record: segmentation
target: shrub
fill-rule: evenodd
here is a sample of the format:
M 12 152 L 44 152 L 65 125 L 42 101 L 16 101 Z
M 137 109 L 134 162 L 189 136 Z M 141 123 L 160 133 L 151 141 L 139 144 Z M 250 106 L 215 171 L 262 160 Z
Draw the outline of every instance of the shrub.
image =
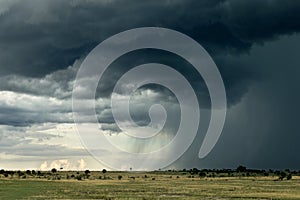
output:
M 279 176 L 279 180 L 282 180 L 286 177 L 286 173 L 282 171 Z
M 118 177 L 118 180 L 121 180 L 122 178 L 122 176 L 120 174 Z
M 269 173 L 268 172 L 264 172 L 264 176 L 269 176 Z
M 133 180 L 135 180 L 135 177 L 133 176 L 129 177 L 127 177 Z
M 287 180 L 291 180 L 292 178 L 292 174 L 290 173 L 289 175 L 288 173 Z
M 239 172 L 246 172 L 247 168 L 241 165 L 237 167 L 236 171 Z
M 82 181 L 82 179 L 81 175 L 79 175 L 75 178 L 80 181 L 81 179 Z
M 202 178 L 206 177 L 206 173 L 204 172 L 200 172 L 199 174 L 200 178 Z

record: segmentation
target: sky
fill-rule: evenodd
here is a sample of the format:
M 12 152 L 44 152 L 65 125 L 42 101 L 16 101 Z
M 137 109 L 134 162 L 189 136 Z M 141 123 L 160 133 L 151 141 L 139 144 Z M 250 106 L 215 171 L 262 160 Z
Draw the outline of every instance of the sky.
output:
M 150 121 L 148 111 L 151 106 L 159 102 L 165 109 L 168 116 L 160 135 L 150 141 L 128 140 L 113 118 L 111 107 L 111 96 L 115 85 L 124 73 L 139 65 L 156 62 L 171 66 L 187 78 L 193 88 L 198 99 L 201 116 L 198 133 L 192 144 L 182 156 L 166 167 L 171 169 L 194 168 L 236 168 L 239 164 L 252 168 L 275 169 L 300 169 L 300 147 L 299 118 L 300 86 L 299 82 L 300 68 L 299 54 L 300 50 L 300 1 L 264 0 L 243 1 L 237 0 L 185 0 L 136 1 L 100 0 L 68 0 L 64 1 L 52 0 L 0 0 L 0 169 L 44 169 L 59 168 L 80 170 L 87 169 L 102 170 L 102 168 L 112 169 L 109 165 L 96 159 L 85 148 L 78 133 L 72 109 L 72 92 L 78 70 L 91 50 L 107 38 L 126 30 L 143 27 L 162 27 L 178 31 L 190 37 L 203 46 L 216 64 L 224 82 L 227 99 L 227 113 L 223 131 L 218 141 L 210 153 L 203 160 L 197 157 L 211 113 L 211 103 L 207 87 L 203 79 L 187 61 L 167 51 L 150 49 L 136 50 L 123 55 L 111 64 L 98 83 L 95 98 L 96 112 L 100 131 L 128 151 L 136 153 L 148 152 L 163 146 L 172 140 L 179 126 L 180 116 L 180 107 L 175 95 L 167 88 L 154 84 L 148 84 L 138 89 L 130 99 L 130 113 L 133 120 L 140 126 L 147 125 Z M 105 148 L 99 141 L 102 158 L 111 162 L 125 159 L 118 169 L 129 170 L 132 166 L 124 155 Z M 177 150 L 172 153 L 151 158 L 151 162 L 161 162 Z M 82 116 L 83 122 L 88 127 L 92 126 L 89 116 Z M 136 163 L 133 170 L 147 170 Z M 82 102 L 83 107 L 91 102 Z

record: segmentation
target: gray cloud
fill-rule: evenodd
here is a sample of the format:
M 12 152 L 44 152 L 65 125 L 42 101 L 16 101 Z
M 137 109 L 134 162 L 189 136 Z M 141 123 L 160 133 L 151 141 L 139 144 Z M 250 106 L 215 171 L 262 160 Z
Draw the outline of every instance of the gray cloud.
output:
M 60 135 L 55 132 L 59 131 L 46 132 L 42 132 L 39 127 L 47 129 L 51 128 L 51 125 L 45 124 L 38 127 L 18 127 L 6 126 L 0 125 L 0 151 L 2 154 L 13 155 L 13 156 L 38 157 L 38 159 L 45 157 L 50 157 L 65 156 L 69 157 L 76 156 L 84 156 L 88 154 L 81 148 L 77 147 L 78 148 L 70 147 L 58 143 L 54 141 L 65 140 L 66 135 Z
M 298 66 L 300 18 L 300 2 L 291 0 L 283 2 L 278 0 L 258 1 L 219 0 L 205 1 L 188 0 L 184 1 L 121 1 L 117 0 L 97 1 L 90 0 L 54 1 L 41 1 L 33 0 L 23 1 L 0 1 L 0 36 L 0 124 L 9 126 L 9 130 L 1 126 L 0 136 L 1 152 L 8 152 L 11 147 L 17 149 L 10 151 L 10 155 L 37 156 L 33 151 L 42 151 L 43 145 L 33 144 L 34 140 L 26 138 L 22 132 L 36 124 L 50 123 L 72 123 L 71 95 L 74 78 L 84 56 L 99 43 L 113 34 L 132 28 L 147 26 L 159 26 L 174 29 L 188 35 L 203 45 L 212 56 L 222 75 L 226 87 L 229 109 L 227 120 L 221 140 L 209 157 L 201 161 L 195 160 L 203 135 L 199 134 L 198 139 L 186 154 L 173 166 L 182 167 L 196 167 L 200 165 L 210 167 L 234 167 L 239 164 L 243 164 L 255 167 L 275 167 L 282 168 L 299 166 L 299 161 L 296 157 L 299 150 L 297 143 L 299 137 L 297 132 L 299 95 Z M 147 50 L 124 55 L 111 66 L 99 84 L 97 96 L 97 114 L 103 130 L 120 133 L 111 114 L 109 98 L 116 80 L 125 72 L 134 66 L 150 62 L 157 62 L 172 66 L 188 78 L 196 91 L 202 108 L 208 108 L 210 103 L 206 87 L 201 77 L 197 75 L 190 65 L 183 60 L 165 52 Z M 145 125 L 149 120 L 147 109 L 153 102 L 163 102 L 170 113 L 170 118 L 166 127 L 168 133 L 172 134 L 177 127 L 178 121 L 176 114 L 178 110 L 174 96 L 166 89 L 153 85 L 149 85 L 141 90 L 151 90 L 159 93 L 157 98 L 147 99 L 149 104 L 138 107 L 146 99 L 142 96 L 132 101 L 132 117 L 139 123 Z M 66 156 L 71 156 L 74 149 L 68 149 L 60 145 L 53 144 L 51 154 L 66 152 Z M 53 137 L 45 133 L 32 136 L 42 142 Z M 200 132 L 204 132 L 209 114 L 205 113 L 204 122 Z M 83 116 L 84 122 L 88 122 L 91 116 Z M 144 149 L 134 143 L 137 149 Z M 278 160 L 279 155 L 283 160 Z M 21 143 L 21 147 L 16 146 Z
M 283 6 L 281 1 L 254 1 L 242 2 L 235 0 L 221 1 L 157 1 L 153 2 L 131 1 L 108 1 L 104 2 L 78 1 L 31 1 L 15 1 L 14 3 L 2 2 L 3 10 L 0 19 L 0 27 L 2 31 L 0 35 L 0 56 L 1 74 L 7 74 L 14 73 L 32 76 L 39 76 L 71 65 L 74 61 L 90 51 L 95 45 L 111 35 L 127 29 L 144 26 L 162 26 L 180 31 L 194 38 L 206 47 L 211 54 L 220 53 L 224 54 L 245 51 L 249 50 L 254 43 L 262 43 L 267 40 L 275 39 L 282 34 L 290 34 L 299 31 L 300 15 L 298 11 L 300 6 L 298 1 L 287 1 Z
M 231 107 L 227 113 L 227 118 L 223 132 L 219 141 L 215 148 L 208 157 L 202 160 L 194 160 L 201 143 L 201 139 L 196 140 L 190 150 L 173 166 L 182 167 L 192 167 L 200 165 L 209 168 L 213 166 L 217 168 L 223 168 L 228 167 L 233 168 L 241 164 L 254 168 L 261 168 L 284 169 L 288 168 L 297 169 L 300 162 L 298 154 L 299 150 L 299 116 L 300 110 L 298 105 L 300 101 L 299 69 L 299 62 L 298 58 L 300 35 L 299 34 L 292 36 L 287 36 L 278 41 L 269 42 L 264 46 L 255 46 L 252 50 L 249 55 L 240 56 L 241 61 L 256 67 L 263 71 L 259 81 L 253 82 L 248 89 L 248 93 L 244 96 L 240 103 Z
M 77 71 L 81 64 L 81 60 L 77 60 L 73 65 L 68 67 L 68 68 L 55 71 L 40 78 L 34 77 L 28 77 L 20 75 L 16 75 L 12 74 L 0 77 L 0 91 L 11 91 L 21 93 L 23 93 L 40 96 L 45 96 L 59 98 L 59 99 L 70 98 L 72 93 L 73 85 Z
M 103 2 L 85 1 L 36 1 L 32 0 L 27 2 L 21 1 L 8 2 L 4 1 L 0 23 L 0 28 L 5 31 L 0 34 L 0 66 L 0 72 L 2 76 L 0 89 L 50 96 L 61 98 L 69 97 L 72 85 L 69 79 L 74 78 L 76 70 L 67 67 L 73 64 L 75 60 L 81 58 L 100 42 L 111 35 L 130 28 L 145 26 L 161 26 L 178 30 L 192 37 L 202 44 L 213 55 L 223 76 L 228 93 L 229 105 L 239 102 L 247 91 L 250 84 L 260 76 L 260 70 L 253 70 L 254 66 L 240 62 L 238 58 L 234 57 L 235 53 L 249 51 L 253 44 L 261 44 L 266 41 L 275 39 L 284 34 L 290 34 L 299 31 L 299 15 L 296 11 L 300 5 L 295 1 L 289 1 L 282 5 L 280 1 L 252 1 L 244 3 L 235 0 L 221 1 L 166 1 L 152 2 L 130 1 L 107 1 Z M 104 85 L 100 91 L 101 95 L 110 94 L 114 78 L 118 77 L 126 68 L 123 63 L 129 60 L 120 61 L 123 69 L 115 71 L 103 81 Z M 203 105 L 208 105 L 208 96 L 201 78 L 192 76 L 192 71 L 187 70 L 186 74 L 195 82 L 195 86 L 205 99 Z M 144 55 L 139 53 L 131 58 L 136 60 L 137 64 L 153 60 L 161 62 L 165 61 L 169 64 L 176 63 L 177 59 L 170 63 L 169 58 L 163 58 L 156 55 L 151 59 L 138 58 Z M 178 69 L 185 71 L 188 66 L 182 65 Z M 40 76 L 43 78 L 23 78 L 27 76 Z M 234 54 L 231 58 L 227 58 L 227 54 Z M 255 15 L 247 14 L 256 11 Z M 74 70 L 71 72 L 63 72 L 66 70 Z M 56 70 L 56 73 L 48 74 Z

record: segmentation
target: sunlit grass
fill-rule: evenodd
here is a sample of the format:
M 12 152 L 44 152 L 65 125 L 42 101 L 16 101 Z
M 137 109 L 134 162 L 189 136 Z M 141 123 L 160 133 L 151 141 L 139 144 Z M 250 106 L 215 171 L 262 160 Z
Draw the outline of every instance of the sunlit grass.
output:
M 76 174 L 76 172 L 58 172 L 62 180 L 47 180 L 50 178 L 26 177 L 25 179 L 13 177 L 0 178 L 0 199 L 238 199 L 300 199 L 300 178 L 294 176 L 292 180 L 274 181 L 277 177 L 233 177 L 211 178 L 200 178 L 196 176 L 190 179 L 187 174 L 175 173 L 171 174 L 157 173 L 134 172 L 130 173 L 126 172 L 110 172 L 103 174 L 100 172 L 91 172 L 89 179 L 78 180 L 65 178 L 67 174 Z M 123 176 L 121 180 L 117 179 L 119 175 Z M 100 175 L 103 179 L 98 179 Z

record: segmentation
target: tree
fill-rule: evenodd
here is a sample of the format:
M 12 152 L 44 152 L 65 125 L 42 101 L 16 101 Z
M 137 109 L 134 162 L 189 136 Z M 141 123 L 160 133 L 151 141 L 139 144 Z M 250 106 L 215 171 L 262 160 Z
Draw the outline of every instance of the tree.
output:
M 85 177 L 88 178 L 90 177 L 90 171 L 89 170 L 85 170 Z
M 269 176 L 269 173 L 268 172 L 264 172 L 264 176 Z
M 122 178 L 121 174 L 120 176 L 119 174 L 118 179 L 121 180 Z
M 285 172 L 290 173 L 290 169 L 285 169 Z
M 24 174 L 22 171 L 18 170 L 17 173 L 19 177 L 23 176 Z
M 292 178 L 292 174 L 290 172 L 287 177 L 287 180 L 291 180 Z
M 200 178 L 202 178 L 206 177 L 206 173 L 202 171 L 199 173 Z
M 194 174 L 195 174 L 199 173 L 200 170 L 196 168 L 193 168 L 192 170 Z
M 108 171 L 105 169 L 103 169 L 102 172 L 104 174 Z
M 241 165 L 237 167 L 236 171 L 239 172 L 246 172 L 247 168 L 244 166 Z
M 57 171 L 57 169 L 56 168 L 52 168 L 51 172 L 54 173 L 58 172 Z
M 279 180 L 282 180 L 287 176 L 285 172 L 283 171 L 282 171 L 279 176 Z
M 82 176 L 80 175 L 79 175 L 76 177 L 78 181 L 81 181 L 82 180 Z

